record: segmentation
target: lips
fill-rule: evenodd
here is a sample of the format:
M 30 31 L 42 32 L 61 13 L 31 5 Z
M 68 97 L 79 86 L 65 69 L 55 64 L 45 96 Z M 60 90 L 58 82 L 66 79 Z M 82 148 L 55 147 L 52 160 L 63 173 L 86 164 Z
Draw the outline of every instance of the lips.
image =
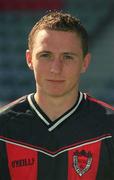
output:
M 61 83 L 65 81 L 66 80 L 46 80 L 50 82 Z

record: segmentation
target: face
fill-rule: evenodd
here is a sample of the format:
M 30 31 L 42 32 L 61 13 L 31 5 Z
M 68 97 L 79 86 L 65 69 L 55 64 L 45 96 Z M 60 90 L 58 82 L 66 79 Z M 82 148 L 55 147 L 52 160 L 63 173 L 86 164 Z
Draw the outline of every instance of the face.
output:
M 85 72 L 88 66 L 90 57 L 88 53 L 83 59 L 83 52 L 82 50 L 80 38 L 74 32 L 52 31 L 43 29 L 36 33 L 32 52 L 28 51 L 27 49 L 26 56 L 27 62 L 29 67 L 34 71 L 34 74 L 36 82 L 36 89 L 38 93 L 44 96 L 45 95 L 52 96 L 50 97 L 55 97 L 69 95 L 78 91 L 78 88 L 80 76 L 81 73 Z

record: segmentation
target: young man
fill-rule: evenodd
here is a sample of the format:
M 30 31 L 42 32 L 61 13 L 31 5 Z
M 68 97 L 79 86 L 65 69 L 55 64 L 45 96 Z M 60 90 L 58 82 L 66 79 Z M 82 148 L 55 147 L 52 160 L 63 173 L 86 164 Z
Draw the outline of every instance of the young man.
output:
M 89 96 L 85 93 L 79 92 L 79 87 L 80 75 L 85 72 L 88 67 L 90 60 L 90 55 L 88 51 L 88 40 L 87 33 L 80 21 L 69 14 L 58 12 L 51 12 L 43 17 L 38 21 L 29 34 L 28 49 L 26 52 L 27 63 L 30 69 L 33 70 L 36 83 L 36 92 L 21 98 L 1 109 L 0 122 L 0 179 L 3 180 L 81 180 L 114 180 L 114 109 L 110 106 Z

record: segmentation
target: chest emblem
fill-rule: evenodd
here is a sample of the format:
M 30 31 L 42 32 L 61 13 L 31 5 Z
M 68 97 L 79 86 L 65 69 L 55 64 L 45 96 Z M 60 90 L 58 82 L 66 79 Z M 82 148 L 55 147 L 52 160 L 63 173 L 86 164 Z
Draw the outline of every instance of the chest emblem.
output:
M 85 174 L 91 167 L 92 161 L 92 155 L 90 151 L 88 152 L 87 152 L 84 150 L 80 151 L 81 152 L 77 151 L 74 153 L 73 160 L 73 165 L 75 170 L 79 176 L 81 176 Z

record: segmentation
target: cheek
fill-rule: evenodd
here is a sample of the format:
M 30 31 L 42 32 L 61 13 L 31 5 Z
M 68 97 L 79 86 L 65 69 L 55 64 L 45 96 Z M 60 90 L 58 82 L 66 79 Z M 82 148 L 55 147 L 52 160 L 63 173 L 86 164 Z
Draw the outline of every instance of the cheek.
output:
M 36 80 L 37 78 L 38 77 L 40 73 L 39 74 L 40 69 L 38 63 L 35 63 L 34 61 L 33 66 L 33 70 L 35 78 Z
M 39 63 L 35 63 L 37 64 L 34 64 L 34 74 L 37 79 L 38 79 L 46 75 L 48 71 L 48 67 L 45 65 Z
M 67 75 L 70 77 L 75 77 L 80 75 L 81 73 L 81 65 L 75 65 L 73 66 L 69 66 L 66 71 Z

